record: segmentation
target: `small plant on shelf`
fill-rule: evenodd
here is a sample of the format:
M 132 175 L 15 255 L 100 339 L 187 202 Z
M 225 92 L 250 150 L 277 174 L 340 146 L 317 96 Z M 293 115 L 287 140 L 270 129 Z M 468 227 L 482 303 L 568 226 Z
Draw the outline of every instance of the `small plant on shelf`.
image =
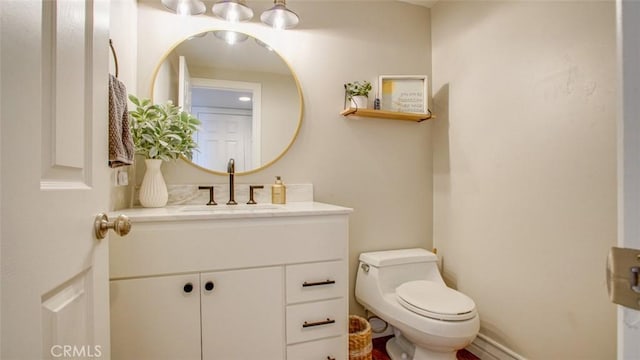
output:
M 358 108 L 367 108 L 368 96 L 369 93 L 372 89 L 371 83 L 365 80 L 363 81 L 357 81 L 351 82 L 344 84 L 345 92 L 345 99 L 351 102 L 351 107 Z
M 369 81 L 355 81 L 344 84 L 345 91 L 348 99 L 351 100 L 355 96 L 363 96 L 368 97 L 369 92 L 373 89 Z

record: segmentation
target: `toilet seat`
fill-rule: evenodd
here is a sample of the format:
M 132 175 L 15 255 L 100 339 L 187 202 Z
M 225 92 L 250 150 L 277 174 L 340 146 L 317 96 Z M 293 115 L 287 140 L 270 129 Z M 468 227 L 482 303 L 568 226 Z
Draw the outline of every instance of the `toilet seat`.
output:
M 470 319 L 476 316 L 476 311 L 475 304 L 471 298 L 455 290 L 449 288 L 439 283 L 423 280 L 405 282 L 396 288 L 396 296 L 398 301 L 402 306 L 411 311 L 420 315 L 437 320 L 448 321 L 462 321 Z

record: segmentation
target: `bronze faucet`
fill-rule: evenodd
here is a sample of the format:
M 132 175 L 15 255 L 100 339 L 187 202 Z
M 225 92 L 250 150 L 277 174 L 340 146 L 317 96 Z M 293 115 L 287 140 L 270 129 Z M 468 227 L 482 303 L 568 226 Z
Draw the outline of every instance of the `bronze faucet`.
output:
M 237 203 L 234 198 L 234 182 L 235 166 L 235 162 L 233 158 L 230 158 L 230 159 L 228 163 L 227 171 L 229 174 L 229 200 L 226 205 L 237 205 Z

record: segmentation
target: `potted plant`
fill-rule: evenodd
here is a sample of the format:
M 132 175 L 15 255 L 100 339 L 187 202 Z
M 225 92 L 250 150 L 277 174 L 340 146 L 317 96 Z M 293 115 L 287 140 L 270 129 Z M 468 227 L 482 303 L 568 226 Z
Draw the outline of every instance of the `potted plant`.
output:
M 146 207 L 161 207 L 167 204 L 168 196 L 167 187 L 161 172 L 161 162 L 175 160 L 181 156 L 191 158 L 193 151 L 197 149 L 197 144 L 192 135 L 198 130 L 199 120 L 169 101 L 165 104 L 154 104 L 148 99 L 139 99 L 133 95 L 129 95 L 130 101 L 136 106 L 135 110 L 130 111 L 130 126 L 136 153 L 145 157 L 146 170 L 139 193 L 140 203 Z
M 351 103 L 351 107 L 358 108 L 367 108 L 368 99 L 368 95 L 372 88 L 371 83 L 365 80 L 366 81 L 357 81 L 351 82 L 344 84 L 345 92 L 347 98 Z

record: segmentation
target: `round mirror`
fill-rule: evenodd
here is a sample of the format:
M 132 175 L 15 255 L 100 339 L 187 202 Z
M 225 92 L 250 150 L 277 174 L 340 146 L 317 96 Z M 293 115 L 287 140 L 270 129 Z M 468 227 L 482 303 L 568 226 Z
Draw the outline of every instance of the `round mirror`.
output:
M 198 132 L 194 135 L 199 147 L 191 159 L 185 159 L 197 167 L 216 173 L 226 173 L 229 159 L 234 158 L 236 174 L 250 173 L 267 167 L 282 157 L 296 138 L 302 119 L 302 94 L 297 78 L 282 57 L 266 44 L 258 39 L 240 32 L 221 30 L 212 30 L 189 37 L 170 50 L 157 66 L 152 86 L 152 96 L 154 103 L 164 103 L 170 100 L 199 119 L 202 123 Z

